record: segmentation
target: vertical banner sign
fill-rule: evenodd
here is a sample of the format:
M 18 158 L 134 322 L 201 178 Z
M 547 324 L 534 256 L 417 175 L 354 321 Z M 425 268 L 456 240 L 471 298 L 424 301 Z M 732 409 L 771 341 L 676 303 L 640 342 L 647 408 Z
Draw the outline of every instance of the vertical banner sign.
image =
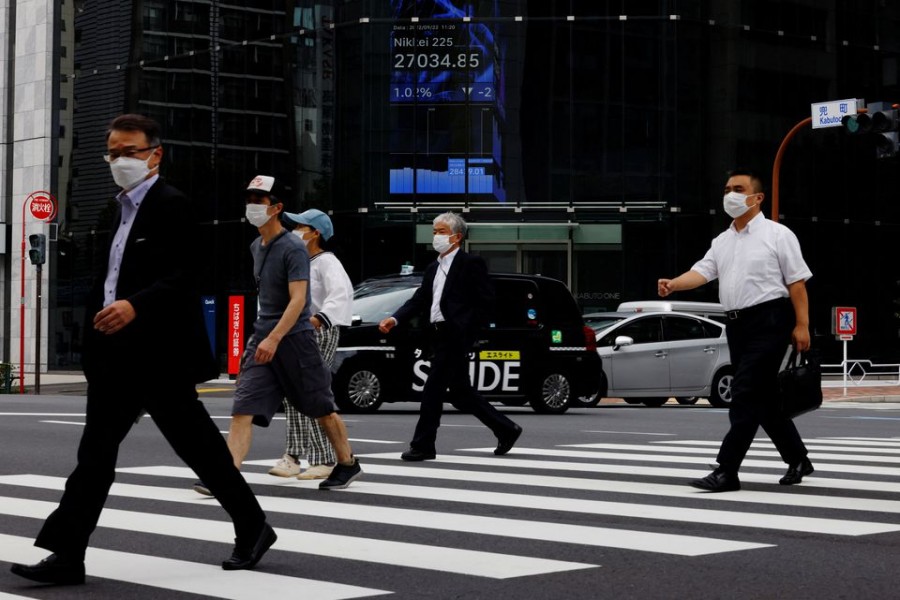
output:
M 243 331 L 242 323 L 244 318 L 244 296 L 229 296 L 229 331 L 228 358 L 228 373 L 235 375 L 239 373 L 240 367 L 240 361 L 244 346 Z
M 202 301 L 203 311 L 206 328 L 207 333 L 213 355 L 216 355 L 216 334 L 215 330 L 216 312 L 216 300 L 215 296 L 203 296 Z

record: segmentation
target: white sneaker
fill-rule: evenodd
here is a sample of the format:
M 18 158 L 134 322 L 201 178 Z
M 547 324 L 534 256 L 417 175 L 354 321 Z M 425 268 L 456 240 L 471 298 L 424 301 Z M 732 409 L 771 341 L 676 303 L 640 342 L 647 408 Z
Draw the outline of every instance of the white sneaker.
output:
M 280 460 L 268 472 L 268 474 L 281 477 L 293 477 L 298 475 L 301 470 L 300 464 L 293 459 L 290 455 L 284 454 Z
M 297 475 L 297 479 L 303 480 L 326 479 L 330 476 L 334 467 L 333 465 L 326 465 L 322 464 L 320 465 L 313 465 L 301 473 Z

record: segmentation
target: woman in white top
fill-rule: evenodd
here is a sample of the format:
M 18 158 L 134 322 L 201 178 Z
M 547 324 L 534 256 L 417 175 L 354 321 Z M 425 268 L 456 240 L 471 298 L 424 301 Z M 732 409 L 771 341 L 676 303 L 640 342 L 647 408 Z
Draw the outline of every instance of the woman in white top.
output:
M 310 258 L 310 285 L 311 321 L 315 328 L 315 334 L 324 362 L 331 367 L 339 341 L 340 327 L 349 325 L 351 321 L 353 290 L 351 282 L 339 259 L 332 253 L 323 249 L 324 243 L 333 236 L 333 225 L 328 215 L 317 209 L 311 209 L 301 213 L 284 213 L 285 226 L 306 243 Z M 302 479 L 324 479 L 329 476 L 336 461 L 335 453 L 322 428 L 315 420 L 301 414 L 289 403 L 285 401 L 286 433 L 286 448 L 283 456 L 268 473 L 272 475 Z M 301 472 L 300 458 L 307 458 L 310 467 Z

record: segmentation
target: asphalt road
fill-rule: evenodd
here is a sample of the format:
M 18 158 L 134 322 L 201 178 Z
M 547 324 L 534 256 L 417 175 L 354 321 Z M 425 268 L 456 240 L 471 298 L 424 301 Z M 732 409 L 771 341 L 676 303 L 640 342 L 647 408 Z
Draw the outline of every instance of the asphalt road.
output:
M 743 490 L 734 493 L 705 495 L 684 483 L 707 472 L 727 423 L 727 412 L 704 406 L 667 405 L 657 409 L 619 405 L 573 410 L 562 416 L 538 415 L 525 408 L 503 409 L 526 430 L 509 457 L 493 457 L 494 438 L 470 416 L 448 411 L 438 441 L 439 460 L 417 465 L 398 460 L 415 425 L 415 404 L 388 405 L 374 415 L 345 415 L 355 452 L 361 455 L 365 476 L 345 491 L 321 492 L 314 483 L 270 477 L 264 472 L 281 454 L 285 424 L 280 419 L 268 430 L 258 430 L 245 472 L 281 538 L 254 572 L 222 572 L 217 564 L 230 553 L 232 532 L 224 510 L 189 490 L 194 479 L 168 447 L 149 418 L 137 425 L 121 448 L 117 480 L 87 555 L 88 582 L 85 586 L 61 588 L 34 586 L 0 568 L 0 598 L 202 598 L 354 598 L 391 593 L 395 599 L 504 598 L 894 598 L 900 549 L 900 404 L 832 404 L 798 420 L 818 471 L 799 486 L 785 488 L 776 484 L 785 469 L 765 437 L 754 445 L 742 471 Z M 44 517 L 56 505 L 65 476 L 71 471 L 83 423 L 84 398 L 61 396 L 0 396 L 0 561 L 36 561 L 46 554 L 30 545 Z M 204 392 L 206 404 L 222 430 L 228 429 L 228 388 Z

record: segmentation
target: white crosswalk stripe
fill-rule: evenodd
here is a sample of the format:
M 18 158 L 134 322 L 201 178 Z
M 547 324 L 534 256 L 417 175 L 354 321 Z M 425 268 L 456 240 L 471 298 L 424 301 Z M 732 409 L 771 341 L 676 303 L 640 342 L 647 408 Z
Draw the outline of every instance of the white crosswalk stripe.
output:
M 466 551 L 428 546 L 301 531 L 276 529 L 279 538 L 272 549 L 302 553 L 308 553 L 314 550 L 315 554 L 337 558 L 352 559 L 402 566 L 417 563 L 422 567 L 485 577 L 504 578 L 585 568 L 591 566 L 559 561 L 530 559 L 526 557 L 509 557 L 486 552 Z M 110 528 L 227 543 L 231 542 L 233 535 L 231 523 L 110 509 L 104 509 L 99 526 Z M 46 518 L 55 507 L 53 503 L 0 497 L 4 514 L 42 519 Z M 61 480 L 24 476 L 19 481 L 21 485 L 31 485 L 44 488 L 56 485 Z M 193 491 L 174 490 L 186 497 L 190 496 L 188 502 L 209 506 L 217 506 L 209 500 L 198 498 Z M 113 495 L 141 496 L 127 493 L 126 489 L 135 490 L 136 486 L 121 488 L 117 485 Z M 165 495 L 157 494 L 155 499 L 164 499 Z
M 505 458 L 490 456 L 491 448 L 465 448 L 419 464 L 403 463 L 398 452 L 362 454 L 365 477 L 343 492 L 318 492 L 318 482 L 268 476 L 264 472 L 275 460 L 247 461 L 243 472 L 280 535 L 272 551 L 381 565 L 386 569 L 419 569 L 471 577 L 507 579 L 601 567 L 599 549 L 696 557 L 732 552 L 762 551 L 780 544 L 786 535 L 861 536 L 900 532 L 900 502 L 889 495 L 900 491 L 900 438 L 822 438 L 807 441 L 816 472 L 791 489 L 776 485 L 785 466 L 768 440 L 755 441 L 740 475 L 744 490 L 722 494 L 706 494 L 685 484 L 707 473 L 717 451 L 718 441 L 648 439 L 643 443 L 590 443 L 541 448 L 517 447 Z M 222 559 L 232 543 L 233 530 L 217 503 L 188 489 L 196 474 L 181 465 L 119 468 L 119 481 L 110 490 L 110 506 L 102 512 L 99 528 L 153 535 L 156 539 L 190 539 L 222 545 Z M 180 560 L 176 551 L 165 557 L 91 547 L 86 562 L 89 576 L 219 598 L 255 598 L 301 590 L 306 597 L 339 599 L 377 596 L 397 591 L 360 585 L 353 581 L 323 581 L 261 571 L 239 572 L 224 577 L 217 564 Z M 62 491 L 65 478 L 32 474 L 0 475 L 0 516 L 42 520 L 57 506 L 46 493 Z M 32 563 L 47 553 L 32 546 L 33 540 L 0 532 L 0 560 Z M 465 547 L 465 541 L 443 546 L 438 535 L 422 537 L 421 531 L 443 532 L 467 539 L 513 540 L 499 552 Z M 547 549 L 558 543 L 582 548 L 577 561 L 560 560 Z M 309 517 L 299 528 L 278 527 L 279 515 Z M 667 532 L 669 524 L 699 535 Z M 417 508 L 399 507 L 399 500 L 416 502 Z M 528 542 L 538 543 L 536 555 L 528 555 Z M 44 490 L 41 498 L 28 498 L 29 490 Z M 341 523 L 341 534 L 328 526 Z M 366 525 L 363 535 L 352 524 Z
M 168 559 L 138 554 L 90 548 L 85 559 L 86 570 L 89 575 L 177 591 L 187 592 L 226 599 L 240 600 L 265 597 L 271 594 L 282 594 L 287 590 L 303 589 L 310 597 L 326 600 L 340 600 L 375 596 L 390 593 L 386 591 L 250 571 L 233 571 L 223 578 L 222 570 L 215 566 Z M 47 553 L 32 546 L 32 540 L 0 533 L 0 561 L 37 561 Z

